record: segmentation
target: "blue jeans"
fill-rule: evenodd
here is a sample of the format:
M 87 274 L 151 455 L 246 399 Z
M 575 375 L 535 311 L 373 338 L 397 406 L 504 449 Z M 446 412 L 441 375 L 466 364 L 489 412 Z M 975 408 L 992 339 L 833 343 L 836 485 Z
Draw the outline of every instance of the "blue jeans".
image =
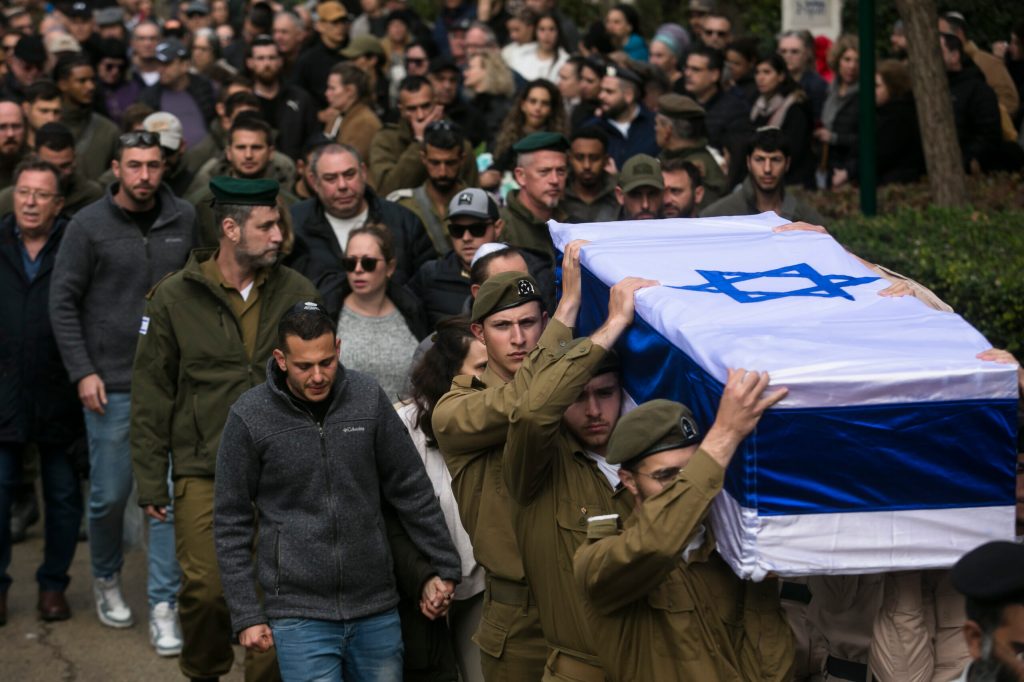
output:
M 269 624 L 272 631 L 283 682 L 390 682 L 403 679 L 403 648 L 399 612 L 395 608 L 381 614 L 345 621 L 328 621 L 298 618 L 271 619 Z
M 72 465 L 71 457 L 64 446 L 40 445 L 40 471 L 44 495 L 45 527 L 44 557 L 36 575 L 40 590 L 64 592 L 70 581 L 68 573 L 77 546 L 79 525 L 83 511 L 79 479 Z M 0 448 L 0 593 L 8 591 L 11 581 L 6 572 L 11 560 L 10 518 L 13 493 L 22 478 L 22 459 L 26 444 L 1 443 Z
M 129 437 L 130 415 L 130 393 L 108 393 L 105 414 L 101 415 L 88 410 L 84 411 L 88 438 L 90 467 L 90 488 L 88 504 L 89 531 L 92 571 L 94 577 L 108 578 L 120 571 L 123 565 L 123 535 L 124 515 L 132 487 L 133 477 Z M 180 574 L 174 549 L 173 523 L 153 522 L 150 527 L 149 557 L 149 601 L 151 605 L 163 601 L 174 602 L 180 582 Z

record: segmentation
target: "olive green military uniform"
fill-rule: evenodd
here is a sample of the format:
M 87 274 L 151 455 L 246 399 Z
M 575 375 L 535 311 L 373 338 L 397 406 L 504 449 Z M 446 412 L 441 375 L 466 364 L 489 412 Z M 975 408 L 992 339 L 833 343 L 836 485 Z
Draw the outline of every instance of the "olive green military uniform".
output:
M 396 190 L 417 187 L 427 181 L 427 172 L 420 156 L 421 144 L 414 137 L 409 123 L 403 119 L 398 123 L 389 123 L 374 137 L 368 160 L 364 159 L 370 171 L 371 184 L 379 195 L 386 196 Z M 468 187 L 478 186 L 479 176 L 474 153 L 471 145 L 468 140 L 463 143 L 464 161 L 458 177 Z
M 698 207 L 703 208 L 729 193 L 728 180 L 715 158 L 706 150 L 707 139 L 702 138 L 697 141 L 697 146 L 672 151 L 662 150 L 660 157 L 663 162 L 669 159 L 680 158 L 692 163 L 701 171 L 702 183 L 704 190 L 704 196 Z
M 533 215 L 518 199 L 521 190 L 512 190 L 506 198 L 506 205 L 501 210 L 501 216 L 505 223 L 502 235 L 502 240 L 511 245 L 530 249 L 541 254 L 548 254 L 553 261 L 555 257 L 554 247 L 546 221 L 539 221 Z M 567 218 L 560 208 L 556 208 L 552 219 L 563 221 Z
M 173 460 L 174 516 L 177 555 L 182 571 L 182 586 L 178 599 L 184 644 L 179 663 L 183 673 L 191 678 L 226 675 L 234 663 L 230 617 L 222 592 L 213 539 L 213 479 L 221 433 L 230 407 L 242 393 L 265 380 L 266 363 L 275 346 L 277 324 L 282 315 L 298 301 L 319 299 L 315 287 L 299 274 L 278 264 L 257 273 L 247 299 L 225 282 L 215 262 L 215 249 L 196 249 L 183 269 L 162 280 L 149 294 L 136 353 L 132 383 L 131 448 L 140 505 L 168 505 L 167 481 L 169 458 Z M 247 680 L 279 680 L 273 651 L 252 656 L 246 671 Z M 253 188 L 271 187 L 269 202 L 276 198 L 277 184 L 252 181 Z M 258 194 L 256 201 L 240 197 L 236 202 L 265 205 Z
M 509 416 L 535 371 L 557 360 L 556 350 L 565 349 L 571 340 L 571 330 L 556 320 L 551 320 L 534 349 L 507 384 L 489 368 L 479 377 L 457 376 L 450 390 L 435 406 L 432 423 L 434 432 L 453 478 L 452 489 L 458 503 L 461 520 L 472 542 L 476 559 L 486 570 L 483 616 L 475 640 L 480 647 L 484 677 L 490 682 L 507 680 L 535 682 L 540 679 L 548 652 L 541 628 L 537 604 L 527 584 L 511 521 L 511 504 L 502 469 L 503 450 L 508 430 Z
M 724 469 L 702 450 L 698 450 L 674 481 L 663 492 L 645 501 L 628 519 L 622 532 L 592 541 L 577 552 L 574 562 L 577 584 L 584 592 L 584 608 L 594 647 L 611 681 L 660 682 L 710 680 L 721 682 L 749 682 L 757 680 L 789 680 L 793 661 L 792 637 L 779 606 L 777 581 L 771 579 L 758 584 L 738 579 L 717 553 L 712 532 L 705 524 L 710 505 L 723 486 Z M 704 537 L 697 547 L 688 546 L 704 528 Z
M 62 111 L 60 122 L 67 126 L 76 140 L 75 153 L 77 167 L 86 178 L 97 178 L 110 167 L 120 134 L 119 128 L 109 119 L 97 113 L 90 107 L 78 107 L 65 104 Z
M 588 203 L 574 191 L 572 181 L 567 183 L 564 197 L 561 203 L 561 208 L 565 211 L 567 221 L 574 223 L 607 222 L 616 220 L 619 213 L 620 207 L 615 194 L 617 180 L 615 175 L 605 173 L 600 190 L 594 200 Z
M 580 339 L 558 362 L 537 368 L 512 413 L 503 460 L 505 479 L 514 504 L 512 519 L 526 575 L 538 605 L 545 638 L 554 651 L 545 670 L 544 680 L 593 680 L 603 682 L 604 675 L 585 631 L 586 616 L 573 578 L 572 563 L 575 552 L 587 539 L 587 517 L 617 513 L 625 517 L 632 508 L 633 498 L 620 484 L 616 490 L 572 435 L 561 425 L 563 413 L 576 399 L 606 355 L 606 350 L 587 339 Z
M 447 205 L 443 205 L 440 212 L 426 191 L 427 183 L 425 182 L 416 188 L 396 190 L 385 197 L 389 201 L 393 201 L 410 210 L 418 216 L 424 225 L 436 252 L 442 257 L 446 255 L 452 250 L 450 238 L 446 228 L 446 221 Z M 460 181 L 453 197 L 464 187 Z
M 74 173 L 73 183 L 71 189 L 64 198 L 63 214 L 72 216 L 83 207 L 103 197 L 105 193 L 104 187 L 97 182 L 84 176 L 79 170 Z M 0 191 L 0 216 L 13 211 L 13 186 L 9 186 Z

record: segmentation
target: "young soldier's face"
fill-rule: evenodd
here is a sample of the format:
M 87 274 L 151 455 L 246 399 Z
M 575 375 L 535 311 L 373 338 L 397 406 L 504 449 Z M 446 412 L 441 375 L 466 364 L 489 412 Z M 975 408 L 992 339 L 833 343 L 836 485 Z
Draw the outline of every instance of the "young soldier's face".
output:
M 563 422 L 568 429 L 585 448 L 603 456 L 609 439 L 619 417 L 622 399 L 619 378 L 617 372 L 607 372 L 591 378 L 577 399 L 566 410 L 563 416 Z
M 494 313 L 479 323 L 472 324 L 473 334 L 487 347 L 488 365 L 506 381 L 510 380 L 531 351 L 536 347 L 546 322 L 547 317 L 539 302 L 531 301 L 523 305 Z

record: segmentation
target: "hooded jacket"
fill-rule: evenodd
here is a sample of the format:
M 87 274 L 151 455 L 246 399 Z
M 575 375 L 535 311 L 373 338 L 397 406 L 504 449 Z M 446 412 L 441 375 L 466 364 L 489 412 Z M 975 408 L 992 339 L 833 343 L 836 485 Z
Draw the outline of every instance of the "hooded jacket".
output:
M 411 539 L 442 579 L 459 582 L 462 567 L 422 462 L 404 426 L 378 384 L 370 376 L 338 366 L 329 407 L 322 424 L 293 400 L 277 362 L 270 358 L 267 365 L 268 381 L 242 395 L 230 411 L 217 457 L 214 535 L 224 593 L 235 633 L 273 618 L 304 618 L 337 621 L 366 617 L 393 608 L 399 600 L 382 507 L 384 501 L 395 510 Z M 255 563 L 253 555 L 253 532 L 257 533 Z M 257 591 L 257 581 L 263 592 L 262 601 Z

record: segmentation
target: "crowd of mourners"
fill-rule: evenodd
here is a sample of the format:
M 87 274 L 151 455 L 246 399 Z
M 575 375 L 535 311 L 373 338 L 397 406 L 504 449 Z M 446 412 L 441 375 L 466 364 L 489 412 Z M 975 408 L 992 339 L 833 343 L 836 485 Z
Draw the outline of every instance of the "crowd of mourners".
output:
M 122 571 L 132 518 L 144 513 L 149 639 L 158 656 L 179 656 L 182 674 L 193 680 L 216 680 L 232 669 L 235 643 L 246 647 L 247 680 L 790 680 L 1023 679 L 1019 637 L 1005 632 L 1007 602 L 1024 611 L 1020 546 L 997 546 L 955 570 L 744 582 L 719 558 L 707 512 L 735 450 L 766 409 L 783 397 L 756 368 L 731 372 L 715 422 L 703 430 L 685 405 L 657 400 L 624 415 L 615 344 L 633 320 L 634 294 L 657 283 L 631 277 L 611 288 L 606 322 L 587 338 L 573 333 L 581 302 L 578 241 L 556 253 L 547 224 L 777 213 L 800 229 L 821 231 L 824 219 L 801 195 L 859 184 L 859 46 L 856 36 L 745 35 L 741 18 L 702 0 L 677 8 L 682 22 L 649 26 L 633 4 L 615 4 L 591 25 L 579 25 L 552 0 L 442 0 L 431 22 L 402 0 L 330 0 L 284 5 L 275 1 L 15 0 L 0 11 L 0 595 L 0 625 L 7 623 L 12 548 L 40 525 L 45 541 L 38 581 L 38 615 L 45 621 L 68 620 L 69 568 L 80 542 L 87 542 L 96 616 L 108 628 L 133 628 L 137 619 L 124 596 Z M 988 51 L 973 41 L 969 16 L 941 13 L 934 37 L 945 65 L 964 170 L 973 174 L 1024 168 L 1024 23 Z M 926 170 L 904 28 L 898 21 L 874 78 L 876 173 L 881 184 L 917 182 Z M 934 309 L 950 309 L 924 286 L 871 264 L 891 285 L 884 295 L 911 295 Z M 1014 363 L 1005 351 L 990 350 L 981 359 Z M 1018 482 L 1017 536 L 1024 492 Z

